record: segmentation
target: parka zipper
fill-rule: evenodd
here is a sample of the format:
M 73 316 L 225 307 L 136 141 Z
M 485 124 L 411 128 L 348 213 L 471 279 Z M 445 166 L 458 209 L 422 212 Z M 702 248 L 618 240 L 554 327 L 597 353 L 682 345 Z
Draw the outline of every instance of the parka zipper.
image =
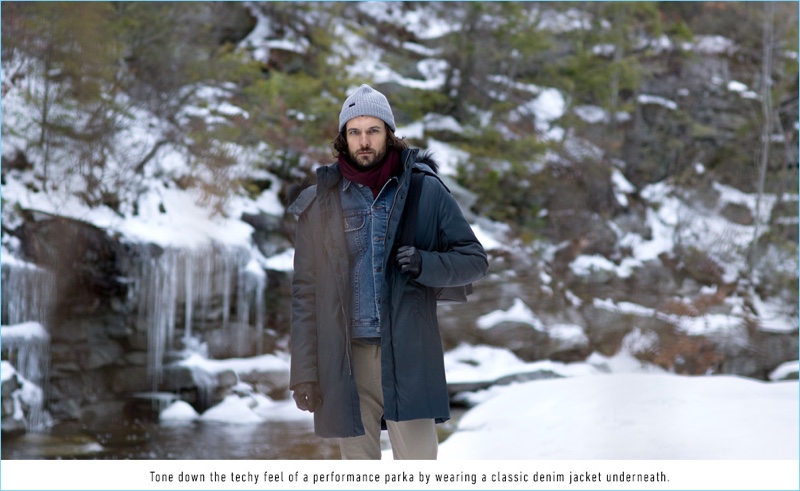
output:
M 399 414 L 398 399 L 396 395 L 399 391 L 397 385 L 397 376 L 396 372 L 397 364 L 395 360 L 394 345 L 392 342 L 390 346 L 392 352 L 393 366 L 394 371 L 393 375 L 393 379 L 395 394 L 395 405 L 394 412 Z M 408 180 L 410 181 L 413 164 L 409 167 L 406 165 L 413 154 L 416 160 L 416 152 L 409 151 L 403 164 L 404 170 L 404 180 L 398 188 L 398 192 Z M 391 218 L 396 205 L 397 195 L 396 193 L 390 209 L 388 217 Z M 384 243 L 388 243 L 389 228 L 387 220 L 387 230 L 384 239 Z M 385 260 L 387 262 L 391 260 L 391 251 L 389 251 Z M 390 334 L 393 336 L 391 333 L 391 321 L 389 321 Z M 407 196 L 408 187 L 407 185 L 405 193 Z M 397 238 L 395 229 L 395 239 Z

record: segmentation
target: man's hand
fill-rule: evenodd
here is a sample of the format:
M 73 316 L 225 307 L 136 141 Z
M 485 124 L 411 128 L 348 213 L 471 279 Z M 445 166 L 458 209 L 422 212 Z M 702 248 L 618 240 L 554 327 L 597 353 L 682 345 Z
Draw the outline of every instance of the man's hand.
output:
M 314 382 L 305 382 L 295 386 L 293 390 L 293 397 L 299 409 L 313 413 L 321 404 L 322 400 L 319 391 L 318 384 Z
M 414 246 L 402 246 L 398 248 L 398 252 L 396 256 L 396 260 L 401 272 L 411 274 L 412 278 L 416 278 L 420 275 L 422 259 L 420 252 Z

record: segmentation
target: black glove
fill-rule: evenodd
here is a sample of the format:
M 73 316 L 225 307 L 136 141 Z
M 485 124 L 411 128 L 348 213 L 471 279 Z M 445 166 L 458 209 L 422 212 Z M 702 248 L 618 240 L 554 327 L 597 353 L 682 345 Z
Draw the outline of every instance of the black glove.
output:
M 396 256 L 397 263 L 400 268 L 401 272 L 411 274 L 412 278 L 416 278 L 420 275 L 422 259 L 420 252 L 414 246 L 400 246 Z
M 293 397 L 299 409 L 313 413 L 319 406 L 322 402 L 321 396 L 319 394 L 318 384 L 314 382 L 305 382 L 295 386 L 293 390 Z

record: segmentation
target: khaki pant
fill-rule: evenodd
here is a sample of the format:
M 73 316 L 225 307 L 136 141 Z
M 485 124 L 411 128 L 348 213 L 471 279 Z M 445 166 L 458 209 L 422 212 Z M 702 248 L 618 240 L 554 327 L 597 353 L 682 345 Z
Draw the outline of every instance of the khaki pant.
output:
M 342 460 L 366 459 L 377 460 L 381 458 L 380 439 L 383 410 L 383 397 L 381 381 L 381 347 L 353 341 L 352 347 L 355 376 L 360 402 L 360 407 L 365 434 L 357 437 L 339 439 Z M 399 422 L 386 421 L 394 459 L 435 460 L 438 452 L 438 440 L 433 419 L 419 419 Z

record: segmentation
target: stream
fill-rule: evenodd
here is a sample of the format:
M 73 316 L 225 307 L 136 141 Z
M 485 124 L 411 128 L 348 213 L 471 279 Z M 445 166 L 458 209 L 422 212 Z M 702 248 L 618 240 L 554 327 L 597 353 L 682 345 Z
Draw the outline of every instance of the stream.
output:
M 42 433 L 29 433 L 16 437 L 4 437 L 2 443 L 2 459 L 123 459 L 146 460 L 216 460 L 311 459 L 318 460 L 339 458 L 338 446 L 334 440 L 323 439 L 315 436 L 310 422 L 268 422 L 244 425 L 209 422 L 195 422 L 165 423 L 134 421 L 124 421 L 101 428 L 88 429 L 76 423 L 57 425 Z
M 199 421 L 160 423 L 155 421 L 124 420 L 117 422 L 108 422 L 90 429 L 78 423 L 64 423 L 56 425 L 43 432 L 31 432 L 18 436 L 4 436 L 2 442 L 2 460 L 27 459 L 104 459 L 163 460 L 333 460 L 340 458 L 338 445 L 335 439 L 322 439 L 314 434 L 311 420 L 294 421 L 270 421 L 254 424 L 236 424 Z M 454 432 L 457 421 L 464 412 L 464 408 L 453 408 L 451 421 L 436 426 L 440 442 Z M 385 430 L 381 437 L 383 449 L 391 448 Z

